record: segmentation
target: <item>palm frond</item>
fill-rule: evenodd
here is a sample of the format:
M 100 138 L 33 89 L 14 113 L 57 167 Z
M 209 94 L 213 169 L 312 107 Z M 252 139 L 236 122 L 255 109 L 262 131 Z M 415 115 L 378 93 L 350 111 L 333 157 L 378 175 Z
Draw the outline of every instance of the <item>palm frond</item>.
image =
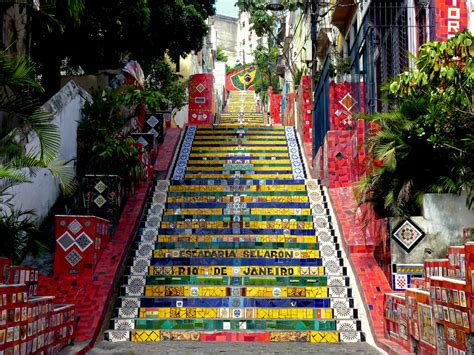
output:
M 73 194 L 77 187 L 77 183 L 75 177 L 75 167 L 69 163 L 69 164 L 60 159 L 55 159 L 51 161 L 46 167 L 51 173 L 58 181 L 60 185 L 63 190 L 64 195 L 69 196 Z
M 61 138 L 58 127 L 51 122 L 51 115 L 43 110 L 42 109 L 38 109 L 30 116 L 25 120 L 25 124 L 38 136 L 40 145 L 39 152 L 33 152 L 39 155 L 38 156 L 39 160 L 43 160 L 47 162 L 55 159 L 59 151 L 61 143 Z
M 30 181 L 28 175 L 23 171 L 15 169 L 2 165 L 0 165 L 0 193 L 15 185 L 28 182 Z
M 43 90 L 42 86 L 37 81 L 35 76 L 36 72 L 34 63 L 28 57 L 22 56 L 15 58 L 10 56 L 4 51 L 0 51 L 0 84 L 12 90 L 18 89 L 22 89 L 26 87 L 30 87 L 42 92 Z

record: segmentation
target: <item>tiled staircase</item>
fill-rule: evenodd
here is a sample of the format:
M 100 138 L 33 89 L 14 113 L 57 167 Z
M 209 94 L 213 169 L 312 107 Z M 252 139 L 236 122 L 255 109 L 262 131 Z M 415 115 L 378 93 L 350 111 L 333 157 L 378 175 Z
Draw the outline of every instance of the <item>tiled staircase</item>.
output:
M 182 142 L 171 180 L 157 182 L 143 227 L 140 231 L 132 263 L 125 277 L 116 313 L 106 337 L 109 341 L 154 341 L 177 340 L 212 341 L 359 342 L 365 339 L 354 303 L 350 282 L 338 239 L 332 227 L 325 194 L 317 180 L 307 180 L 295 132 L 292 127 L 274 127 L 241 124 L 239 113 L 230 113 L 223 124 L 213 127 L 188 127 Z M 233 95 L 228 106 L 235 105 Z
M 257 111 L 255 103 L 255 95 L 253 91 L 239 91 L 241 92 L 233 91 L 235 92 L 230 92 L 226 112 L 221 114 L 220 120 L 220 124 L 236 125 L 236 126 L 244 124 L 246 125 L 251 124 L 260 125 L 264 124 L 263 115 Z

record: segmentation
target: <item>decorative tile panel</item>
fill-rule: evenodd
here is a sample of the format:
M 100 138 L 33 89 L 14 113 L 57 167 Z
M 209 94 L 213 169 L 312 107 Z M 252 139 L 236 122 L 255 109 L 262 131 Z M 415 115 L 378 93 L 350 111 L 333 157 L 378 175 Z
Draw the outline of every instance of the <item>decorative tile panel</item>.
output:
M 405 220 L 398 225 L 394 230 L 392 234 L 392 238 L 408 253 L 415 248 L 418 243 L 422 240 L 425 234 L 413 221 L 409 220 Z

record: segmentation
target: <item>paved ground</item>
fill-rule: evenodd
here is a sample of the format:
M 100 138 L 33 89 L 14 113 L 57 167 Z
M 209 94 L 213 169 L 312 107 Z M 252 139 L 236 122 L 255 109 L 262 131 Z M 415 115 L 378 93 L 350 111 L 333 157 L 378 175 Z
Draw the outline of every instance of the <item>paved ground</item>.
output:
M 130 342 L 120 343 L 114 343 L 103 341 L 95 346 L 88 354 L 176 354 L 184 355 L 191 354 L 233 354 L 237 355 L 244 354 L 318 354 L 361 354 L 365 355 L 380 354 L 377 350 L 366 343 L 332 344 L 292 343 L 230 343 L 182 342 L 176 341 L 172 342 L 150 343 L 134 343 Z

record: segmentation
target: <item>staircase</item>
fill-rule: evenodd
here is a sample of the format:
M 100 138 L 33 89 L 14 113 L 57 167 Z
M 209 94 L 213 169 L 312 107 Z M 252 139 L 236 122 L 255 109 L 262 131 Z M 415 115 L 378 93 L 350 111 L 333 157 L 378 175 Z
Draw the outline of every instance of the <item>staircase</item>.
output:
M 263 115 L 257 111 L 255 100 L 255 95 L 253 91 L 233 91 L 235 92 L 230 92 L 226 110 L 228 112 L 221 113 L 220 124 L 233 125 L 237 126 L 242 124 L 249 125 L 264 125 Z
M 214 127 L 187 127 L 170 181 L 158 181 L 150 201 L 147 215 L 138 236 L 132 263 L 127 270 L 116 311 L 106 338 L 111 341 L 134 341 L 141 342 L 179 340 L 195 341 L 322 342 L 359 342 L 365 339 L 354 303 L 350 281 L 337 237 L 332 227 L 325 193 L 317 180 L 307 180 L 300 150 L 293 127 L 264 126 L 262 116 L 245 113 L 256 111 L 255 100 L 251 106 L 250 94 L 235 93 L 229 98 L 228 114 L 222 116 L 222 123 Z M 247 112 L 239 112 L 242 101 Z

